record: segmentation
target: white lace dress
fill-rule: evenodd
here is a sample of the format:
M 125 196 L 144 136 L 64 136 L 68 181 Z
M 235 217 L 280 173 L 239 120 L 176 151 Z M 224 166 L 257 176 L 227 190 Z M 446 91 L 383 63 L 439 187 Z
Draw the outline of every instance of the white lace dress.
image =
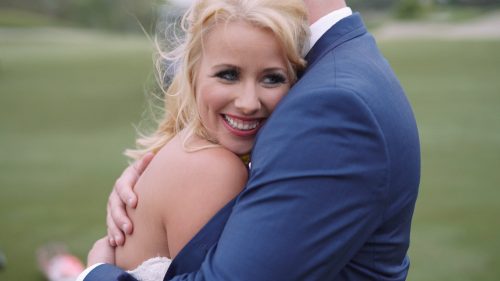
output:
M 139 266 L 133 270 L 127 272 L 135 278 L 140 281 L 154 281 L 163 280 L 164 277 L 170 265 L 172 260 L 168 258 L 164 257 L 157 257 L 146 260 Z

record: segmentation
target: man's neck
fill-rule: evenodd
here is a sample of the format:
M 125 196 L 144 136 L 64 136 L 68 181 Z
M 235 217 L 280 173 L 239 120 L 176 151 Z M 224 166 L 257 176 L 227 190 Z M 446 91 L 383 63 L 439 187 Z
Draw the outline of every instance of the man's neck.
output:
M 310 26 L 319 19 L 328 14 L 334 11 L 342 8 L 347 7 L 345 0 L 303 0 L 306 6 L 308 11 L 308 17 Z

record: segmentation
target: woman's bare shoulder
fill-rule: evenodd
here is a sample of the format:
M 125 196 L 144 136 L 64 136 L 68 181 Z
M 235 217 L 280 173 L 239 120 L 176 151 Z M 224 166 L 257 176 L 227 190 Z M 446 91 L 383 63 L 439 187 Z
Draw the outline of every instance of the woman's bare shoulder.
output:
M 159 151 L 148 167 L 143 176 L 149 179 L 148 182 L 152 185 L 159 187 L 158 192 L 166 192 L 173 196 L 177 193 L 195 192 L 198 189 L 211 190 L 211 192 L 232 193 L 241 191 L 248 177 L 246 167 L 240 158 L 230 151 L 222 147 L 214 147 L 206 148 L 190 152 L 184 149 L 181 138 L 175 137 Z
M 171 169 L 175 174 L 169 173 L 170 178 L 164 178 L 165 181 L 171 180 L 176 181 L 175 185 L 169 184 L 167 207 L 163 208 L 163 221 L 167 228 L 169 251 L 173 258 L 182 248 L 219 210 L 240 193 L 246 183 L 248 175 L 246 167 L 238 156 L 222 147 L 212 147 L 190 152 L 184 150 L 181 144 L 181 149 L 176 149 L 174 157 L 164 161 L 172 161 L 171 165 L 177 165 Z M 158 158 L 171 157 L 167 147 L 164 152 L 159 153 Z

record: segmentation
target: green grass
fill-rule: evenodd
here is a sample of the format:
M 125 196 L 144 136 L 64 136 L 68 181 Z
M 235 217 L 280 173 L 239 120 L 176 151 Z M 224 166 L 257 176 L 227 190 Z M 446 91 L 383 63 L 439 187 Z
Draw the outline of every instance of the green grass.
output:
M 121 154 L 124 149 L 132 145 L 135 133 L 131 124 L 139 122 L 144 106 L 144 95 L 148 77 L 152 72 L 151 48 L 144 37 L 123 37 L 110 34 L 61 29 L 7 30 L 0 31 L 0 248 L 7 255 L 8 263 L 5 272 L 0 272 L 0 281 L 42 280 L 35 267 L 35 251 L 38 246 L 53 240 L 67 242 L 72 251 L 84 258 L 94 239 L 105 234 L 104 218 L 106 197 L 115 179 L 126 164 L 126 160 Z
M 117 176 L 127 164 L 121 152 L 132 144 L 135 133 L 131 124 L 139 122 L 144 106 L 144 89 L 152 68 L 150 46 L 146 39 L 68 29 L 0 29 L 0 248 L 8 258 L 7 268 L 0 275 L 0 281 L 43 280 L 35 266 L 35 251 L 38 246 L 53 240 L 66 242 L 72 251 L 84 258 L 93 241 L 105 233 L 104 215 L 106 198 Z M 401 80 L 415 109 L 421 135 L 423 163 L 421 188 L 413 225 L 410 253 L 412 265 L 408 281 L 446 280 L 463 281 L 475 280 L 488 281 L 498 280 L 500 276 L 500 228 L 495 215 L 499 214 L 500 182 L 500 80 L 500 41 L 463 42 L 405 41 L 399 42 L 383 42 L 382 48 Z
M 381 46 L 401 79 L 413 104 L 419 126 L 422 146 L 422 180 L 412 232 L 410 281 L 424 280 L 498 280 L 500 276 L 500 227 L 497 216 L 500 212 L 499 197 L 500 175 L 499 171 L 500 163 L 500 82 L 498 75 L 500 71 L 500 41 L 466 42 L 412 41 L 408 42 L 386 43 Z

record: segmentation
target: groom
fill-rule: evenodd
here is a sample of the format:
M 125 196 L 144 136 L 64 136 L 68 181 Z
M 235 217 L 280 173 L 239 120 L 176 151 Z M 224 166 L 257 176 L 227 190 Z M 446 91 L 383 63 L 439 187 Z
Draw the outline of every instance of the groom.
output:
M 174 260 L 164 280 L 393 280 L 405 280 L 408 272 L 409 262 L 407 255 L 411 221 L 418 190 L 420 171 L 420 156 L 418 134 L 412 110 L 398 81 L 387 62 L 380 53 L 372 36 L 367 31 L 358 13 L 354 15 L 343 0 L 304 0 L 308 8 L 312 32 L 312 48 L 307 55 L 308 67 L 299 81 L 282 101 L 259 134 L 252 155 L 252 167 L 247 185 L 239 197 L 223 209 L 195 236 Z M 84 280 L 135 280 L 112 265 L 103 264 L 95 266 Z M 119 206 L 117 193 L 126 194 L 131 192 L 131 186 L 117 185 L 110 198 L 110 206 Z M 122 176 L 124 180 L 137 177 L 129 168 Z M 126 218 L 118 216 L 110 225 L 111 229 Z

